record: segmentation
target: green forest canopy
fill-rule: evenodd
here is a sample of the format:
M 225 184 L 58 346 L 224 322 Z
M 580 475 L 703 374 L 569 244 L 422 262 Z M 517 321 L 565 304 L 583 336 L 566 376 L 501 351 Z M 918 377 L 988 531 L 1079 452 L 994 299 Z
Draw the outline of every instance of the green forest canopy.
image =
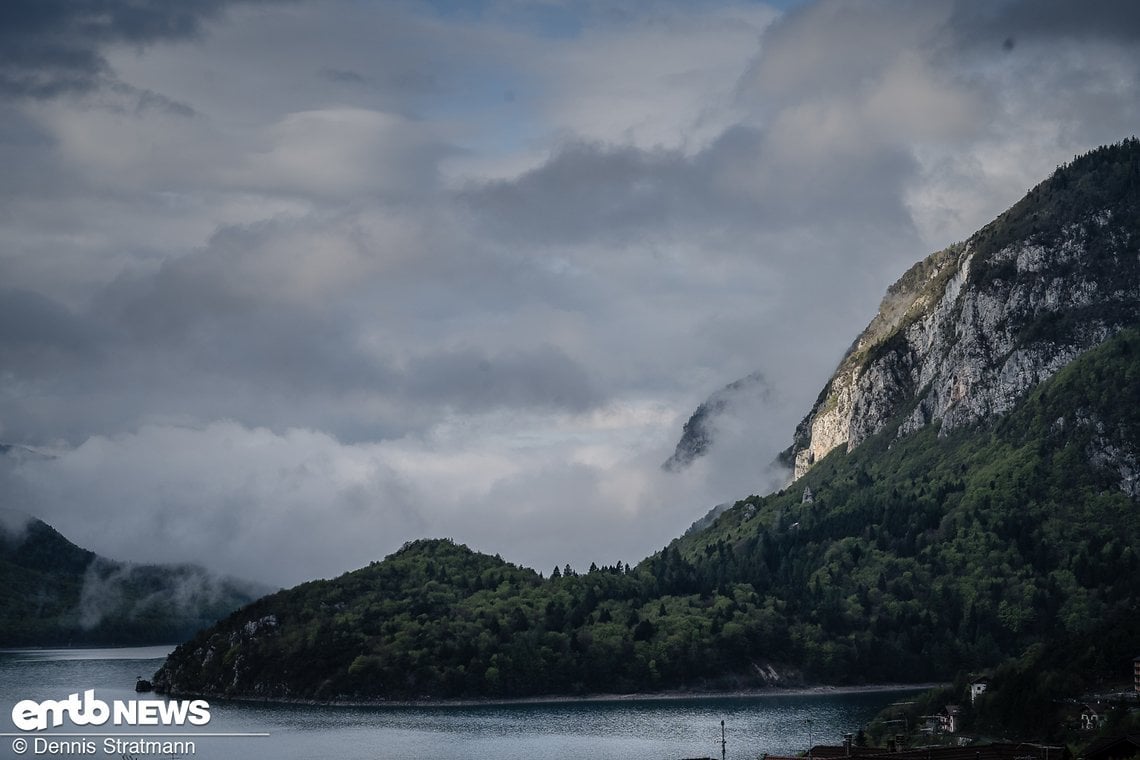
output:
M 546 577 L 444 540 L 416 541 L 383 561 L 333 580 L 311 582 L 260 600 L 178 648 L 156 679 L 173 691 L 316 699 L 494 697 L 657 690 L 677 687 L 766 685 L 768 664 L 789 677 L 836 684 L 943 679 L 962 669 L 986 667 L 1056 634 L 1078 634 L 1101 620 L 1136 608 L 1140 560 L 1140 515 L 1121 468 L 1135 467 L 1135 442 L 1140 440 L 1140 332 L 1129 330 L 1076 360 L 997 421 L 940 437 L 934 425 L 901 440 L 880 434 L 850 453 L 834 450 L 789 490 L 740 501 L 705 530 L 678 540 L 636 566 L 594 567 L 582 574 L 564 568 Z M 815 494 L 810 504 L 800 498 L 806 486 Z

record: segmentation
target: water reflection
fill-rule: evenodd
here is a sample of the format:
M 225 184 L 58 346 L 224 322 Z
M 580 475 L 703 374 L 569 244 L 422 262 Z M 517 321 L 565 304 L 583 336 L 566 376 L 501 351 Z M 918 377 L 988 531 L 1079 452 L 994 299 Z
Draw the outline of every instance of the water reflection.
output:
M 689 757 L 721 757 L 721 719 L 726 725 L 727 758 L 755 758 L 763 754 L 794 754 L 808 747 L 808 726 L 815 742 L 839 743 L 844 732 L 858 730 L 884 705 L 898 698 L 898 692 L 854 694 L 773 695 L 757 697 L 704 698 L 432 707 L 331 707 L 211 701 L 209 733 L 269 732 L 269 738 L 205 737 L 197 743 L 197 758 L 338 758 L 344 760 L 388 758 L 482 760 L 562 760 L 573 757 L 594 760 L 656 760 Z M 7 731 L 13 731 L 10 709 L 19 699 L 56 699 L 94 687 L 102 699 L 135 699 L 133 687 L 136 676 L 150 677 L 170 647 L 109 650 L 28 650 L 0 652 L 0 712 Z M 0 743 L 0 756 L 11 749 Z

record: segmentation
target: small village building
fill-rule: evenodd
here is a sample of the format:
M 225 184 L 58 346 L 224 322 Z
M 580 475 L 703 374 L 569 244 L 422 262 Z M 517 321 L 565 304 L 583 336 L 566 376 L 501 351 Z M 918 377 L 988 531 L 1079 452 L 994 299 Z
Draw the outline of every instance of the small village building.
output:
M 1140 655 L 1133 659 L 1134 687 L 1135 693 L 1140 694 Z
M 961 708 L 957 705 L 947 705 L 942 713 L 940 713 L 940 730 L 944 733 L 957 733 L 959 729 L 960 725 Z
M 1092 731 L 1099 728 L 1102 718 L 1092 706 L 1086 704 L 1083 707 L 1080 718 L 1082 731 Z

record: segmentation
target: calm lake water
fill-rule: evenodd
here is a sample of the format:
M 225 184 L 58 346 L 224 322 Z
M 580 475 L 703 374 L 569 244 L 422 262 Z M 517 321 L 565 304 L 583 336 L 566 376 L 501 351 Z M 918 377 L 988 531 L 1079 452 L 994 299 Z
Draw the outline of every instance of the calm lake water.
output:
M 843 732 L 858 730 L 884 705 L 904 697 L 903 691 L 874 693 L 589 702 L 503 706 L 358 708 L 266 705 L 211 701 L 209 725 L 176 729 L 192 735 L 196 758 L 371 760 L 393 758 L 404 760 L 671 760 L 694 757 L 720 757 L 720 721 L 726 721 L 727 758 L 755 758 L 764 753 L 792 754 L 806 749 L 809 737 L 817 743 L 840 743 Z M 98 700 L 160 699 L 132 691 L 136 676 L 151 677 L 170 648 L 0 651 L 0 732 L 15 733 L 11 708 L 21 700 L 64 699 L 71 693 L 95 688 Z M 103 728 L 68 728 L 72 731 L 98 735 L 95 754 L 48 752 L 37 756 L 32 745 L 24 755 L 15 754 L 12 743 L 19 737 L 5 736 L 0 743 L 0 757 L 121 757 L 104 753 Z M 269 736 L 204 736 L 208 733 L 265 733 Z

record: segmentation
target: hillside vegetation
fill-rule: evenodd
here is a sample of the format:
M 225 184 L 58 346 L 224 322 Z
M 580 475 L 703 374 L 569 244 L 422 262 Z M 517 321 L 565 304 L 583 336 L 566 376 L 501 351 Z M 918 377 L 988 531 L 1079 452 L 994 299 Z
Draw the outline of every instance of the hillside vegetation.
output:
M 1136 611 L 1140 572 L 1136 442 L 1140 440 L 1140 334 L 1133 328 L 1079 358 L 1035 390 L 1005 416 L 940 437 L 934 425 L 902 439 L 880 433 L 849 454 L 837 449 L 818 463 L 792 490 L 738 502 L 706 529 L 676 541 L 638 565 L 555 571 L 548 578 L 445 540 L 415 541 L 385 560 L 332 580 L 313 582 L 261 599 L 179 647 L 155 677 L 158 684 L 174 693 L 305 699 L 414 699 L 644 691 L 683 687 L 759 686 L 803 680 L 834 683 L 912 681 L 948 677 L 961 669 L 988 666 L 1059 634 L 1080 634 L 1099 620 Z M 804 504 L 803 488 L 810 487 L 815 500 Z
M 833 681 L 853 672 L 882 679 L 943 677 L 959 668 L 981 668 L 1053 634 L 1080 631 L 1121 610 L 1136 609 L 1136 581 L 1140 578 L 1137 443 L 1140 433 L 1140 337 L 1131 329 L 1078 359 L 1029 395 L 1010 415 L 942 437 L 932 427 L 900 440 L 881 433 L 850 454 L 834 451 L 798 482 L 794 491 L 740 503 L 709 530 L 674 547 L 707 583 L 732 578 L 782 601 L 793 619 L 783 651 L 813 674 Z M 812 503 L 801 503 L 804 487 L 814 492 Z
M 34 646 L 112 644 L 131 645 L 167 643 L 182 640 L 264 593 L 265 589 L 249 583 L 219 578 L 194 565 L 135 565 L 108 560 L 73 544 L 51 527 L 39 520 L 26 521 L 7 514 L 0 524 L 0 646 Z

